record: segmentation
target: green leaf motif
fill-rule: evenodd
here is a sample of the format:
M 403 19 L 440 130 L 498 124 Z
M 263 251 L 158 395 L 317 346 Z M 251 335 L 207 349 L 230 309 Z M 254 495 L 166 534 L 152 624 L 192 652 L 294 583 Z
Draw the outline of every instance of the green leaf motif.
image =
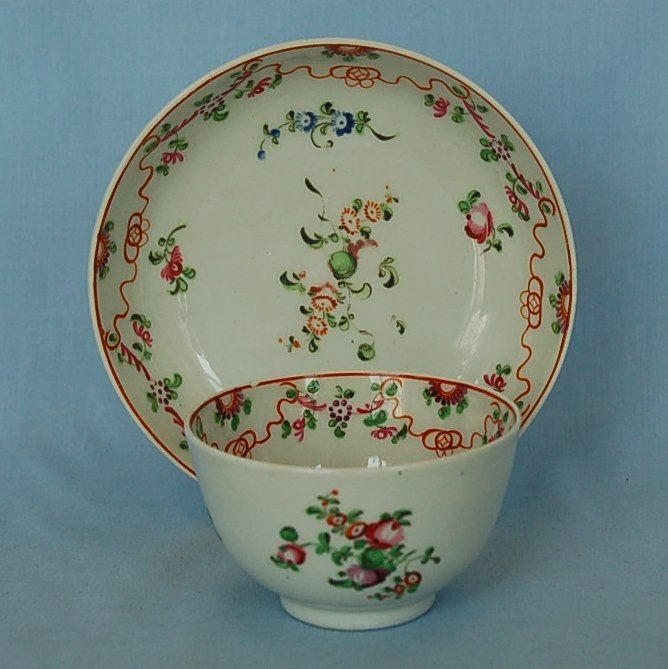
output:
M 299 535 L 295 528 L 291 526 L 284 526 L 280 531 L 280 537 L 284 540 L 290 542 L 294 542 L 299 539 Z

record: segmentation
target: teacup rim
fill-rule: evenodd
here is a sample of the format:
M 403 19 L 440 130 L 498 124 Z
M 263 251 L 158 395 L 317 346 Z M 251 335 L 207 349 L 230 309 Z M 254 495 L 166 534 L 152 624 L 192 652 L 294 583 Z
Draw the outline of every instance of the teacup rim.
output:
M 188 413 L 188 417 L 183 426 L 188 442 L 219 457 L 233 461 L 236 465 L 275 471 L 312 472 L 321 475 L 329 474 L 366 475 L 395 475 L 399 471 L 413 470 L 431 467 L 440 466 L 496 448 L 516 439 L 521 430 L 522 422 L 521 410 L 515 402 L 496 391 L 468 381 L 430 374 L 407 372 L 369 371 L 358 370 L 346 371 L 313 372 L 284 376 L 265 378 L 260 380 L 226 388 L 209 397 Z M 373 468 L 361 466 L 316 468 L 311 466 L 260 461 L 231 454 L 213 447 L 195 435 L 192 425 L 198 414 L 206 407 L 225 394 L 286 382 L 313 379 L 345 377 L 371 377 L 374 376 L 392 376 L 415 381 L 437 381 L 462 385 L 475 392 L 481 393 L 499 402 L 512 412 L 515 419 L 514 424 L 500 437 L 488 443 L 453 453 L 444 457 Z

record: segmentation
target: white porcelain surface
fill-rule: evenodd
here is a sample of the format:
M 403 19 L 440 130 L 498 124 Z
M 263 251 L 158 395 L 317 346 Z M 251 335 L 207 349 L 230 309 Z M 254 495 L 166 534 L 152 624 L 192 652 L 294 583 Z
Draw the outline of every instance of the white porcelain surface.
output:
M 575 253 L 566 212 L 554 179 L 529 138 L 499 104 L 477 86 L 437 62 L 394 47 L 364 42 L 314 40 L 269 48 L 225 65 L 193 85 L 162 110 L 133 144 L 112 181 L 101 210 L 92 246 L 89 286 L 95 331 L 107 370 L 126 406 L 154 443 L 186 471 L 194 473 L 183 431 L 184 412 L 215 392 L 253 378 L 337 369 L 391 368 L 448 375 L 499 389 L 521 405 L 525 428 L 541 406 L 558 373 L 568 344 L 575 301 Z
M 495 524 L 511 472 L 519 431 L 516 409 L 499 394 L 462 385 L 457 403 L 438 402 L 439 393 L 425 393 L 434 379 L 380 374 L 369 378 L 343 374 L 320 377 L 315 387 L 313 377 L 285 379 L 237 391 L 236 409 L 227 413 L 234 396 L 227 392 L 218 408 L 212 401 L 193 414 L 187 434 L 204 499 L 214 524 L 228 551 L 253 578 L 279 595 L 289 614 L 311 624 L 340 629 L 367 629 L 400 624 L 421 615 L 431 606 L 435 593 L 457 576 L 478 554 Z M 331 392 L 338 384 L 352 407 L 342 437 L 333 432 L 343 422 L 332 419 L 342 404 L 335 405 Z M 367 469 L 350 459 L 355 450 L 363 463 L 373 451 L 389 465 Z M 307 417 L 310 410 L 317 422 L 300 433 L 299 417 Z M 451 442 L 456 431 L 462 446 L 453 450 L 434 448 Z M 375 430 L 395 426 L 396 430 L 381 437 Z M 453 381 L 439 385 L 452 397 Z M 335 466 L 308 467 L 321 459 Z M 392 439 L 407 424 L 404 438 Z

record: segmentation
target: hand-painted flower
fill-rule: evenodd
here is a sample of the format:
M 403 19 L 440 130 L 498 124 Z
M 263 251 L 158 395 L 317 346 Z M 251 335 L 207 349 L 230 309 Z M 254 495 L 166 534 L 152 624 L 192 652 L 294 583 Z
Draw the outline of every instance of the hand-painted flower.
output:
M 311 307 L 315 310 L 321 312 L 330 313 L 336 310 L 339 305 L 341 298 L 341 294 L 331 282 L 318 286 L 312 286 L 309 291 L 311 298 Z
M 298 442 L 302 442 L 304 437 L 306 424 L 306 419 L 302 417 L 294 420 L 292 424 L 292 429 L 294 434 L 298 441 Z
M 450 102 L 446 100 L 442 97 L 436 99 L 433 105 L 433 116 L 436 118 L 440 118 L 446 115 Z
M 572 290 L 570 281 L 564 279 L 559 286 L 555 308 L 556 312 L 557 322 L 561 332 L 565 333 L 569 325 Z
M 335 110 L 332 115 L 332 126 L 337 136 L 341 136 L 351 133 L 355 124 L 353 114 L 349 112 L 346 112 Z
M 486 384 L 500 392 L 504 390 L 507 384 L 506 380 L 500 374 L 495 373 L 491 375 L 485 374 L 483 378 Z
M 248 99 L 256 96 L 262 94 L 271 83 L 272 80 L 271 77 L 266 77 L 261 79 L 248 94 Z
M 335 513 L 329 515 L 326 519 L 327 524 L 333 527 L 340 527 L 344 525 L 347 521 L 347 516 L 342 513 Z
M 362 588 L 366 588 L 374 586 L 385 581 L 389 573 L 388 569 L 366 569 L 358 565 L 353 565 L 347 569 L 347 575 L 353 582 Z
M 171 152 L 165 152 L 162 154 L 161 161 L 162 163 L 167 165 L 170 164 L 175 164 L 183 161 L 184 157 L 182 153 L 178 151 Z
M 492 214 L 488 206 L 484 203 L 480 203 L 473 206 L 470 211 L 466 216 L 467 222 L 465 226 L 465 231 L 468 236 L 481 244 L 485 243 L 494 233 L 494 223 Z
M 358 539 L 364 536 L 366 529 L 366 524 L 361 521 L 354 523 L 347 528 L 344 533 L 348 539 Z
M 404 581 L 407 586 L 416 586 L 420 584 L 422 580 L 422 574 L 418 571 L 407 571 L 404 577 Z
M 160 273 L 161 277 L 167 281 L 172 282 L 182 274 L 183 270 L 183 256 L 179 246 L 178 245 L 173 248 L 171 253 L 169 262 L 164 266 Z
M 336 45 L 327 45 L 327 51 L 334 55 L 354 57 L 364 55 L 371 51 L 371 48 L 359 45 L 350 45 L 336 44 Z
M 393 518 L 372 523 L 367 526 L 365 534 L 370 545 L 374 548 L 386 549 L 394 546 L 403 541 L 405 537 L 403 526 Z
M 305 132 L 309 132 L 315 128 L 317 120 L 315 114 L 310 111 L 300 111 L 295 114 L 294 124 L 296 128 Z
M 280 546 L 277 552 L 277 558 L 289 564 L 300 565 L 304 563 L 306 558 L 306 551 L 301 546 L 291 543 Z
M 376 201 L 369 200 L 364 204 L 363 209 L 364 215 L 367 220 L 372 223 L 375 223 L 383 219 L 383 212 L 380 204 Z
M 428 394 L 438 403 L 442 405 L 455 405 L 462 401 L 467 394 L 467 390 L 466 386 L 450 383 L 438 381 L 431 381 L 427 390 Z
M 391 426 L 386 426 L 384 427 L 380 427 L 376 429 L 371 431 L 371 436 L 379 440 L 384 440 L 393 436 L 398 430 L 398 428 Z
M 326 321 L 322 318 L 315 315 L 311 315 L 307 320 L 306 326 L 308 330 L 318 337 L 322 337 L 328 334 L 328 325 Z
M 359 253 L 362 248 L 372 247 L 377 249 L 378 243 L 373 239 L 358 239 L 358 240 L 349 244 L 348 249 L 348 254 L 354 258 L 355 260 L 359 260 Z
M 245 398 L 243 393 L 239 391 L 231 391 L 220 396 L 215 401 L 216 412 L 224 419 L 228 420 L 239 414 L 243 406 Z
M 151 347 L 153 342 L 151 332 L 143 325 L 142 325 L 137 321 L 133 321 L 133 329 L 136 335 L 142 339 L 147 346 Z
M 357 235 L 361 227 L 361 222 L 357 212 L 351 207 L 346 207 L 341 211 L 340 222 L 340 227 L 351 236 Z

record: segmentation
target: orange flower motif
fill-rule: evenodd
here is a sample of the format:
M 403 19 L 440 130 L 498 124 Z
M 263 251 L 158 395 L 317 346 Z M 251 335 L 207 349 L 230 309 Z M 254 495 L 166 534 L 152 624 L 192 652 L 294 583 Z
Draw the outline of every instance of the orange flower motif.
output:
M 314 286 L 308 291 L 311 298 L 311 305 L 314 310 L 321 312 L 330 313 L 336 310 L 339 304 L 340 293 L 331 282 L 319 286 Z
M 340 218 L 340 222 L 341 228 L 345 230 L 350 236 L 358 234 L 361 227 L 361 223 L 357 213 L 352 207 L 347 207 L 343 209 Z
M 383 212 L 380 204 L 376 201 L 368 200 L 364 205 L 363 210 L 365 218 L 370 222 L 375 223 L 383 219 Z
M 533 329 L 540 327 L 542 319 L 543 283 L 537 276 L 532 276 L 528 284 L 527 289 L 520 294 L 521 307 L 520 312 L 522 317 L 526 320 L 529 327 Z
M 328 331 L 328 325 L 325 319 L 319 316 L 313 315 L 308 318 L 306 325 L 307 329 L 315 335 L 315 336 L 320 337 L 327 335 Z
M 380 73 L 377 69 L 357 66 L 353 66 L 346 69 L 344 77 L 346 85 L 350 87 L 360 87 L 366 89 L 370 88 L 374 85 L 376 80 L 380 78 Z

